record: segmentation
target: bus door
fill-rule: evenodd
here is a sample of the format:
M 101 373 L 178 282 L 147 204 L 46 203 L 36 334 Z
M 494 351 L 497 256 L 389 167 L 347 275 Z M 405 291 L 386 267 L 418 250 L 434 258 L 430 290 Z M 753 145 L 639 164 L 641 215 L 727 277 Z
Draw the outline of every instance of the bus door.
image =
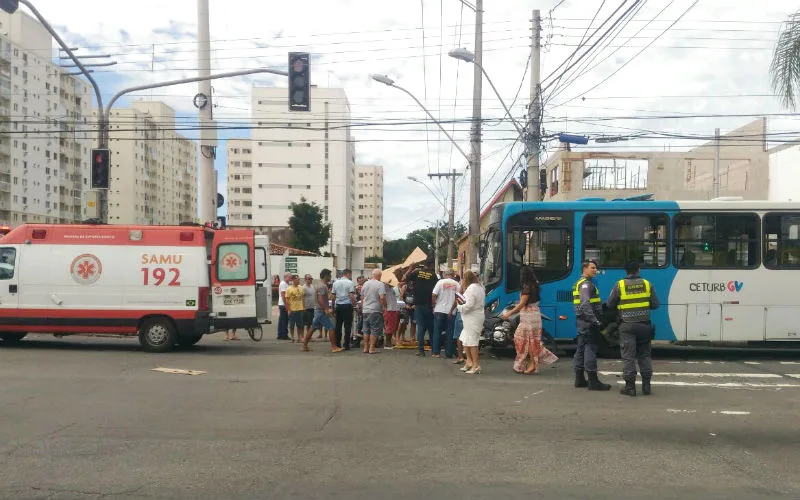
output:
M 667 213 L 638 213 L 595 213 L 585 214 L 581 222 L 582 232 L 582 262 L 593 260 L 598 263 L 599 271 L 594 280 L 604 304 L 617 282 L 626 276 L 625 265 L 629 262 L 635 261 L 640 263 L 641 270 L 640 275 L 651 282 L 663 307 L 651 311 L 651 319 L 656 327 L 657 339 L 674 340 L 674 335 L 668 319 L 667 294 L 669 288 L 668 277 L 668 241 L 669 219 Z
M 532 265 L 541 286 L 540 308 L 542 313 L 554 321 L 543 323 L 543 328 L 555 338 L 570 338 L 575 336 L 575 325 L 569 277 L 573 269 L 574 221 L 574 213 L 559 211 L 557 212 L 523 212 L 509 217 L 507 224 L 507 265 L 506 294 L 518 294 L 520 290 L 520 269 L 523 264 Z
M 212 310 L 214 330 L 237 328 L 250 328 L 258 325 L 256 310 L 256 282 L 255 255 L 253 231 L 247 230 L 227 230 L 214 232 L 211 268 Z

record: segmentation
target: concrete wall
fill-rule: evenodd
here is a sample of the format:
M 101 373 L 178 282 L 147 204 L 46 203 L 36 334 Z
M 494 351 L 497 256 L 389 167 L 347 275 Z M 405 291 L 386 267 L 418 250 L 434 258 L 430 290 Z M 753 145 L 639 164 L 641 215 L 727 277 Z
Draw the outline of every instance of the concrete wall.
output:
M 786 201 L 796 199 L 800 199 L 800 191 L 798 188 L 798 181 L 800 170 L 800 145 L 796 144 L 789 144 L 769 150 L 769 188 L 768 199 L 772 201 Z
M 713 170 L 715 151 L 712 142 L 685 152 L 660 152 L 656 151 L 636 152 L 573 152 L 561 151 L 553 155 L 546 164 L 548 185 L 544 200 L 549 201 L 565 201 L 588 197 L 599 197 L 610 199 L 652 193 L 660 200 L 701 200 L 713 198 Z M 769 190 L 769 156 L 765 147 L 765 119 L 760 119 L 725 135 L 720 148 L 720 196 L 740 196 L 746 199 L 767 199 Z M 585 161 L 597 159 L 644 160 L 648 162 L 646 189 L 584 189 Z M 553 169 L 559 169 L 554 177 Z M 553 184 L 557 179 L 557 190 Z

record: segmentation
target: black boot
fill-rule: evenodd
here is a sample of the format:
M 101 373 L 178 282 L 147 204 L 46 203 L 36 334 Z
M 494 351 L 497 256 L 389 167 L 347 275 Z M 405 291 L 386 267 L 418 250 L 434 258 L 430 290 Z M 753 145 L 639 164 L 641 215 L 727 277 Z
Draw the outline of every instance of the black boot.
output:
M 642 380 L 642 391 L 643 395 L 650 395 L 651 393 L 651 377 L 644 377 L 643 375 Z
M 598 379 L 597 372 L 588 372 L 588 391 L 607 391 L 612 387 L 608 384 L 603 383 Z
M 635 379 L 626 379 L 624 388 L 620 389 L 620 394 L 634 397 L 636 396 Z
M 586 379 L 584 370 L 580 370 L 575 372 L 575 378 L 574 387 L 579 388 L 584 388 L 588 387 L 588 383 Z

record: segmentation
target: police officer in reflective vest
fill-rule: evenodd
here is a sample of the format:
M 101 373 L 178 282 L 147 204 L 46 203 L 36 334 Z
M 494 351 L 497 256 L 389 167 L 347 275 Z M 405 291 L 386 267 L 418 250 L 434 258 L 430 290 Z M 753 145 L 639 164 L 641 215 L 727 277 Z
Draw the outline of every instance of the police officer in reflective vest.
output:
M 619 330 L 625 387 L 620 390 L 621 394 L 631 396 L 636 396 L 635 382 L 637 373 L 636 364 L 637 360 L 642 379 L 642 391 L 644 395 L 651 395 L 652 362 L 651 355 L 651 342 L 654 332 L 653 326 L 650 320 L 650 310 L 660 306 L 655 291 L 650 282 L 639 276 L 640 267 L 638 262 L 632 262 L 627 264 L 625 268 L 627 276 L 614 285 L 607 303 L 609 308 L 618 310 L 620 321 Z
M 598 378 L 597 371 L 597 354 L 598 344 L 601 334 L 602 305 L 598 290 L 592 281 L 598 271 L 596 261 L 585 261 L 582 266 L 582 277 L 575 285 L 573 291 L 573 302 L 575 310 L 577 326 L 577 348 L 573 360 L 573 367 L 576 375 L 574 386 L 579 388 L 586 387 L 590 390 L 601 391 L 610 390 L 610 385 L 602 383 Z M 585 374 L 588 374 L 588 382 Z

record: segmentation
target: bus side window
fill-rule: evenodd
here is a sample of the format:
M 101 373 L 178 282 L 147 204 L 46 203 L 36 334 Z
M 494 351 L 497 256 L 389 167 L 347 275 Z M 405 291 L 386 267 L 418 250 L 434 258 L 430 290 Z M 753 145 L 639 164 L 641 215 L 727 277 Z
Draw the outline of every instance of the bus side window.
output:
M 736 214 L 681 213 L 675 217 L 674 232 L 673 236 L 675 257 L 674 261 L 679 268 L 718 268 L 743 269 L 756 267 L 758 263 L 759 233 L 758 235 L 759 215 L 746 213 Z
M 8 280 L 13 278 L 15 273 L 15 269 L 16 249 L 12 248 L 0 248 L 0 280 Z
M 764 266 L 770 269 L 800 269 L 800 216 L 785 214 L 767 214 L 764 218 Z

